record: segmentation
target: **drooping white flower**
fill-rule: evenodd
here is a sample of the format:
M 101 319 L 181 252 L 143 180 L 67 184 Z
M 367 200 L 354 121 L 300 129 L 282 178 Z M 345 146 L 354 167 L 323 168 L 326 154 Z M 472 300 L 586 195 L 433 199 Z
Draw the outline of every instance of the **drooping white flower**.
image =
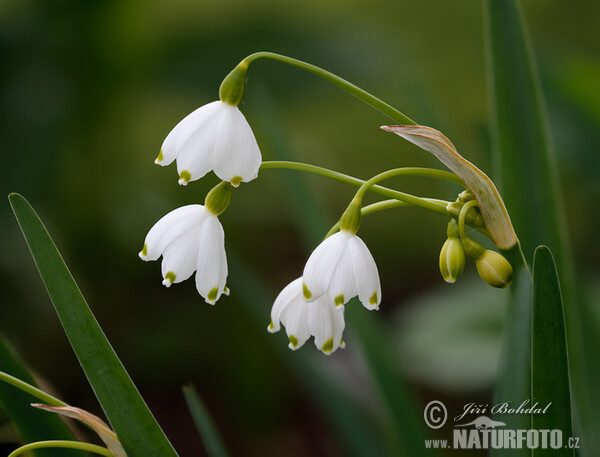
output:
M 331 354 L 339 347 L 345 347 L 342 337 L 345 324 L 343 308 L 336 307 L 332 300 L 325 296 L 308 303 L 303 296 L 303 283 L 302 278 L 298 278 L 286 286 L 277 297 L 271 310 L 271 321 L 268 327 L 269 332 L 273 333 L 280 330 L 280 322 L 284 325 L 290 342 L 289 345 L 290 349 L 295 350 L 302 346 L 310 336 L 314 336 L 315 346 L 327 355 Z
M 306 263 L 303 275 L 304 283 L 304 297 L 309 301 L 319 299 L 322 295 L 326 296 L 338 306 L 343 305 L 356 295 L 367 309 L 377 309 L 381 299 L 381 289 L 377 267 L 371 254 L 364 242 L 356 235 L 349 231 L 342 230 L 323 241 L 313 252 Z
M 253 133 L 248 123 L 238 107 L 221 101 L 215 101 L 197 109 L 180 121 L 166 138 L 155 163 L 165 167 L 177 159 L 177 170 L 180 177 L 179 182 L 182 185 L 201 178 L 211 170 L 222 180 L 231 182 L 236 187 L 242 182 L 248 182 L 256 178 L 262 159 L 260 151 Z
M 202 205 L 194 204 L 178 208 L 165 215 L 152 227 L 146 237 L 143 248 L 139 255 L 143 260 L 148 261 L 156 260 L 162 255 L 162 267 L 163 284 L 169 288 L 171 284 L 181 282 L 187 279 L 196 271 L 196 286 L 198 291 L 208 304 L 214 304 L 224 292 L 227 296 L 226 280 L 228 270 L 224 242 L 224 232 L 218 217 Z

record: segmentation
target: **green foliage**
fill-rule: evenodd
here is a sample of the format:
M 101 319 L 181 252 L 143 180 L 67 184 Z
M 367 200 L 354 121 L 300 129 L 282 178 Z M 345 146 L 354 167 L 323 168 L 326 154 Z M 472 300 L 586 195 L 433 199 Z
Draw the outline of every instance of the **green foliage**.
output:
M 51 439 L 56 440 L 70 440 L 74 439 L 72 434 L 64 422 L 57 416 L 34 408 L 29 405 L 35 401 L 34 397 L 12 386 L 0 381 L 0 403 L 7 412 L 24 442 L 31 442 Z M 10 374 L 30 384 L 36 384 L 23 363 L 13 349 L 9 345 L 0 334 L 0 370 Z M 42 449 L 36 451 L 35 455 L 42 457 L 83 457 L 87 455 L 82 452 L 73 450 Z
M 494 107 L 493 142 L 499 186 L 526 257 L 529 262 L 536 246 L 543 244 L 560 253 L 561 262 L 565 258 L 564 229 L 562 203 L 556 173 L 556 166 L 551 148 L 542 90 L 522 16 L 516 0 L 487 0 L 488 58 Z
M 222 440 L 204 403 L 193 385 L 188 385 L 183 387 L 183 392 L 189 409 L 195 423 L 198 431 L 202 438 L 209 457 L 228 457 L 229 454 Z
M 531 380 L 532 404 L 538 403 L 543 408 L 550 403 L 552 404 L 545 414 L 532 414 L 532 428 L 539 430 L 562 430 L 564 443 L 573 436 L 573 429 L 571 407 L 571 391 L 563 304 L 559 280 L 551 250 L 545 246 L 539 246 L 535 252 L 533 266 L 532 346 Z M 533 449 L 533 457 L 556 455 L 555 451 L 546 449 Z M 574 456 L 574 449 L 564 449 L 563 456 Z
M 55 245 L 43 224 L 29 203 L 19 194 L 10 194 L 9 199 L 13 210 L 66 334 L 97 397 L 113 429 L 130 457 L 165 457 L 177 455 L 146 405 L 93 315 Z

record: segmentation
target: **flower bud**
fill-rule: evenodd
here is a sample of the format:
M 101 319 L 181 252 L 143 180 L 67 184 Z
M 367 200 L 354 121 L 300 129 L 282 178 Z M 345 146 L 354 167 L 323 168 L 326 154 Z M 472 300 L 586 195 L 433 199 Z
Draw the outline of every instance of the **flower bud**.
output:
M 478 272 L 482 279 L 492 286 L 499 288 L 504 288 L 511 284 L 512 280 L 513 272 L 511 265 L 502 255 L 497 252 L 489 250 L 485 250 L 482 256 L 476 259 L 476 265 Z
M 223 213 L 229 205 L 231 198 L 232 185 L 227 181 L 222 181 L 208 193 L 205 199 L 205 207 L 212 213 L 217 216 Z
M 457 238 L 448 238 L 445 242 L 440 252 L 439 263 L 440 271 L 443 278 L 447 283 L 454 283 L 463 272 L 465 264 L 465 256 L 463 247 L 461 241 Z
M 246 75 L 248 67 L 248 63 L 242 61 L 228 74 L 222 82 L 219 89 L 219 96 L 221 101 L 233 106 L 238 106 L 242 99 L 246 88 Z

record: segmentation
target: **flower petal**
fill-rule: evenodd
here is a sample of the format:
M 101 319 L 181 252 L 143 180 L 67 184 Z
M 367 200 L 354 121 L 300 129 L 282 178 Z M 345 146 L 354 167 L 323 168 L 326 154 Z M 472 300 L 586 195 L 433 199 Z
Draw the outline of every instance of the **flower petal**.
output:
M 214 304 L 225 290 L 228 269 L 227 264 L 224 242 L 224 232 L 221 224 L 216 216 L 210 213 L 199 230 L 198 241 L 196 284 L 197 290 L 207 303 Z
M 351 236 L 347 238 L 345 247 L 340 256 L 338 262 L 333 271 L 327 291 L 327 294 L 336 306 L 344 305 L 353 297 L 358 294 L 357 283 L 358 279 L 355 279 L 355 274 L 353 268 L 353 261 L 350 250 L 351 243 L 356 236 Z
M 187 184 L 187 182 L 199 179 L 215 167 L 215 143 L 218 133 L 220 123 L 222 122 L 223 114 L 228 111 L 228 105 L 219 101 L 212 104 L 210 112 L 211 117 L 204 119 L 203 123 L 196 126 L 196 128 L 181 146 L 177 159 L 177 169 L 180 176 L 185 172 L 189 174 L 184 181 L 180 180 L 180 184 Z
M 280 330 L 281 314 L 293 300 L 301 296 L 302 292 L 302 278 L 300 277 L 288 284 L 279 294 L 275 300 L 271 312 L 271 321 L 268 327 L 268 331 L 272 333 L 276 332 Z
M 336 307 L 334 303 L 327 297 L 322 297 L 310 304 L 308 318 L 308 322 L 310 333 L 314 336 L 315 346 L 325 354 L 328 355 L 334 352 L 342 344 L 342 335 L 344 327 L 344 309 Z
M 254 135 L 244 116 L 236 106 L 228 106 L 228 109 L 223 112 L 216 137 L 214 148 L 215 148 L 214 169 L 215 173 L 220 179 L 232 182 L 236 187 L 241 182 L 248 182 L 256 178 L 262 159 L 260 151 Z
M 201 223 L 204 217 L 210 214 L 202 205 L 195 204 L 193 205 L 188 205 L 175 209 L 164 216 L 151 228 L 146 237 L 144 243 L 144 248 L 140 254 L 140 258 L 147 261 L 157 260 L 169 244 L 191 228 Z
M 308 322 L 308 313 L 310 304 L 303 300 L 302 296 L 300 294 L 295 297 L 281 313 L 281 321 L 286 328 L 286 332 L 289 338 L 289 348 L 295 350 L 301 347 L 307 340 L 310 336 L 310 332 Z
M 315 300 L 327 292 L 336 267 L 345 248 L 349 234 L 346 232 L 338 232 L 325 240 L 316 248 L 310 256 L 305 266 L 303 274 L 304 282 L 308 290 L 306 291 L 305 298 L 310 301 Z
M 381 301 L 381 289 L 377 266 L 366 244 L 357 236 L 353 236 L 349 243 L 349 250 L 352 260 L 352 266 L 357 286 L 359 299 L 367 309 L 377 309 Z
M 197 268 L 198 248 L 198 229 L 194 226 L 170 243 L 165 249 L 163 253 L 163 258 L 161 266 L 162 274 L 164 279 L 163 284 L 168 287 L 173 283 L 179 283 L 189 278 Z
M 194 133 L 200 127 L 214 116 L 219 107 L 220 101 L 216 101 L 202 106 L 191 113 L 178 123 L 167 136 L 163 143 L 161 150 L 161 159 L 157 159 L 156 163 L 162 166 L 166 166 L 173 162 L 178 156 L 182 150 L 183 146 Z

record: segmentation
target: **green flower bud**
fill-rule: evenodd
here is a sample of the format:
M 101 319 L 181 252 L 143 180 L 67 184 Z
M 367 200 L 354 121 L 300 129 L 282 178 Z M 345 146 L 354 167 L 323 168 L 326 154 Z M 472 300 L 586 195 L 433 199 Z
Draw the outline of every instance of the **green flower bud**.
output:
M 352 234 L 356 234 L 360 227 L 362 219 L 361 207 L 362 205 L 362 198 L 354 198 L 345 211 L 340 219 L 340 230 L 347 231 L 351 232 Z
M 231 199 L 232 185 L 227 181 L 222 181 L 208 193 L 205 199 L 205 206 L 209 211 L 218 216 L 224 212 L 229 205 Z
M 242 99 L 245 92 L 246 84 L 246 75 L 248 67 L 248 63 L 242 61 L 228 74 L 222 82 L 219 89 L 219 94 L 220 100 L 233 106 L 238 106 Z
M 443 278 L 447 283 L 454 283 L 460 276 L 464 270 L 465 262 L 465 253 L 461 241 L 457 238 L 448 238 L 445 242 L 441 250 L 439 260 L 440 271 Z
M 511 284 L 513 275 L 513 271 L 510 264 L 502 255 L 497 252 L 489 250 L 485 250 L 482 256 L 476 259 L 476 266 L 480 276 L 484 280 L 493 287 L 504 288 Z

